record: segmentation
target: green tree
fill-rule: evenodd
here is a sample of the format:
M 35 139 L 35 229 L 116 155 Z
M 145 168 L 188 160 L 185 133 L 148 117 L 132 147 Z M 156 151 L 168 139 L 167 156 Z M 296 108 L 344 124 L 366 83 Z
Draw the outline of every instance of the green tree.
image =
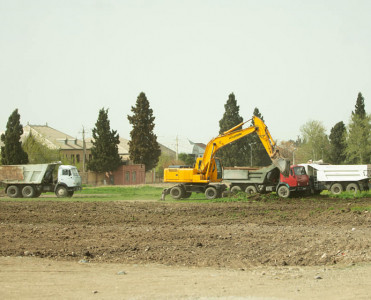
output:
M 178 157 L 180 161 L 181 161 L 186 165 L 192 166 L 194 165 L 196 161 L 195 154 L 180 153 Z
M 357 98 L 355 106 L 355 111 L 353 112 L 352 110 L 352 116 L 355 115 L 359 116 L 361 119 L 366 117 L 366 113 L 364 101 L 364 98 L 360 92 L 359 91 Z
M 224 166 L 245 166 L 248 162 L 249 153 L 248 147 L 249 147 L 247 138 L 243 138 L 232 143 L 219 150 L 216 156 L 221 158 Z M 243 122 L 243 118 L 239 115 L 239 107 L 235 98 L 235 94 L 231 93 L 225 105 L 225 111 L 222 118 L 219 122 L 219 126 L 220 128 L 219 132 L 220 134 L 226 131 L 242 122 Z
M 348 126 L 348 135 L 346 152 L 347 156 L 347 163 L 354 164 L 366 164 L 371 163 L 371 140 L 370 136 L 371 128 L 371 117 L 370 115 L 365 118 L 361 118 L 357 115 L 353 115 L 350 122 Z
M 345 124 L 341 121 L 336 124 L 335 125 L 331 130 L 331 132 L 329 136 L 330 145 L 329 150 L 329 162 L 333 164 L 344 164 L 346 159 L 346 128 Z
M 46 146 L 40 141 L 36 139 L 31 133 L 25 140 L 23 144 L 23 148 L 28 155 L 29 161 L 31 163 L 35 164 L 48 163 L 61 160 L 60 159 L 60 154 L 58 149 L 51 149 Z
M 325 128 L 320 121 L 311 120 L 304 124 L 300 129 L 302 135 L 303 141 L 302 147 L 300 149 L 300 157 L 302 157 L 306 160 L 312 160 L 314 161 L 322 159 L 322 160 L 326 160 L 329 146 L 328 138 L 325 132 Z
M 360 164 L 371 163 L 371 115 L 367 115 L 364 102 L 364 99 L 361 93 L 359 93 L 356 101 L 355 108 L 355 112 L 352 111 L 351 119 L 348 127 L 347 150 L 346 148 L 347 160 L 348 163 Z
M 153 169 L 158 163 L 161 152 L 160 147 L 157 141 L 157 137 L 153 131 L 155 126 L 153 112 L 147 99 L 145 93 L 142 92 L 137 98 L 136 105 L 131 107 L 132 116 L 127 116 L 130 124 L 134 127 L 130 133 L 131 139 L 129 142 L 129 149 L 130 159 L 135 163 L 145 165 L 146 171 Z
M 252 152 L 253 162 L 252 164 L 255 166 L 267 166 L 271 164 L 272 164 L 272 162 L 266 150 L 260 140 L 260 139 L 257 134 L 253 134 L 250 138 L 249 144 L 250 143 L 251 144 L 251 148 Z M 259 118 L 264 122 L 264 119 L 260 112 L 258 108 L 255 108 L 253 114 L 255 116 Z
M 5 133 L 1 135 L 1 141 L 5 144 L 1 148 L 1 162 L 3 165 L 24 164 L 28 164 L 28 157 L 27 153 L 23 150 L 22 145 L 20 138 L 23 133 L 23 127 L 20 123 L 20 116 L 17 109 L 15 109 L 9 118 L 6 127 Z
M 121 159 L 118 152 L 118 144 L 120 143 L 119 136 L 116 131 L 110 129 L 110 122 L 108 118 L 108 110 L 103 108 L 99 111 L 99 115 L 95 127 L 92 131 L 92 135 L 93 139 L 92 142 L 93 145 L 91 149 L 92 159 L 88 163 L 88 169 L 97 172 L 111 172 L 117 169 L 121 164 Z

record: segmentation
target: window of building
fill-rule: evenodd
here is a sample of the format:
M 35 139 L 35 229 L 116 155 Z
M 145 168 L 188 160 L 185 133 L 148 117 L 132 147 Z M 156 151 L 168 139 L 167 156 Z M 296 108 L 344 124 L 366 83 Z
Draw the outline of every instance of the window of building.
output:
M 78 153 L 76 156 L 76 162 L 79 163 L 80 161 L 80 156 Z
M 128 171 L 126 171 L 125 175 L 125 179 L 126 183 L 130 183 L 130 172 Z
M 132 182 L 135 183 L 136 183 L 136 171 L 133 171 L 132 174 Z

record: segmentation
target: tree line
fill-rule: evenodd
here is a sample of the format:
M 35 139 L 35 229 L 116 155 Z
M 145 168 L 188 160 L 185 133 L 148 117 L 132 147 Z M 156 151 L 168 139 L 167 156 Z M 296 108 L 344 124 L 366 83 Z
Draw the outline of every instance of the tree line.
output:
M 356 101 L 355 108 L 350 115 L 350 121 L 348 126 L 341 120 L 331 128 L 330 135 L 326 135 L 326 130 L 321 121 L 311 120 L 304 124 L 300 129 L 301 135 L 295 140 L 283 141 L 279 143 L 282 155 L 290 159 L 292 163 L 301 163 L 319 160 L 334 164 L 371 164 L 371 115 L 366 113 L 364 98 L 360 92 Z M 129 150 L 130 160 L 137 164 L 144 164 L 147 171 L 156 167 L 156 171 L 161 174 L 165 168 L 172 164 L 184 164 L 191 165 L 195 162 L 195 158 L 192 154 L 180 153 L 178 162 L 173 158 L 161 153 L 156 134 L 154 134 L 155 118 L 146 95 L 142 91 L 137 98 L 135 105 L 131 107 L 132 114 L 127 116 L 129 123 L 133 126 L 130 133 Z M 38 163 L 54 161 L 59 155 L 58 151 L 45 147 L 42 142 L 31 135 L 21 144 L 20 138 L 23 133 L 23 127 L 20 122 L 20 116 L 16 108 L 9 118 L 5 133 L 1 135 L 1 141 L 5 144 L 1 148 L 1 164 L 13 164 Z M 108 109 L 102 108 L 99 112 L 98 117 L 92 132 L 92 146 L 91 150 L 92 158 L 88 163 L 88 170 L 99 172 L 111 172 L 123 163 L 118 153 L 119 135 L 116 130 L 111 130 L 108 115 Z M 257 135 L 252 134 L 221 149 L 217 155 L 222 159 L 224 166 L 268 166 L 271 161 Z M 230 93 L 224 106 L 225 110 L 222 117 L 219 121 L 219 134 L 245 121 L 239 111 L 240 109 L 234 93 Z M 251 114 L 265 121 L 263 116 L 256 106 Z
M 129 149 L 130 160 L 136 164 L 144 164 L 147 171 L 153 168 L 157 165 L 161 152 L 157 137 L 154 133 L 155 118 L 146 95 L 142 91 L 137 98 L 135 106 L 131 106 L 132 115 L 126 115 L 132 127 L 130 134 Z M 60 159 L 59 151 L 47 148 L 42 142 L 34 137 L 30 134 L 22 145 L 21 138 L 23 131 L 23 127 L 20 122 L 20 115 L 16 108 L 8 119 L 5 133 L 1 135 L 1 141 L 5 144 L 1 148 L 1 164 L 8 165 L 34 163 L 46 163 Z M 120 142 L 118 132 L 110 128 L 110 122 L 108 116 L 108 109 L 103 108 L 99 110 L 98 118 L 92 131 L 92 146 L 91 150 L 92 158 L 87 164 L 88 170 L 99 172 L 111 172 L 115 170 L 123 163 L 118 151 L 118 146 Z

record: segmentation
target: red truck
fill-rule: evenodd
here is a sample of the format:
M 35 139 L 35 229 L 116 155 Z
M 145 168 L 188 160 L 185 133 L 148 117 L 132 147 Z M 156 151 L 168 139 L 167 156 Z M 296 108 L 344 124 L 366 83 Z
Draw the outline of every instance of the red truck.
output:
M 272 165 L 261 169 L 255 169 L 240 167 L 228 168 L 224 168 L 223 175 L 223 182 L 229 184 L 230 191 L 233 193 L 244 191 L 249 194 L 261 193 L 276 192 L 279 197 L 287 198 L 293 193 L 300 194 L 300 195 L 310 191 L 309 178 L 303 166 L 294 165 L 290 166 L 290 173 L 288 177 L 284 177 L 276 166 Z

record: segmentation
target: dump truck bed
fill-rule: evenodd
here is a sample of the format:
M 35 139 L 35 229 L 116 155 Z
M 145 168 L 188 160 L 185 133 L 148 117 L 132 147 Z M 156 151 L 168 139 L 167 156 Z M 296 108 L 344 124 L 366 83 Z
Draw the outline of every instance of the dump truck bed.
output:
M 0 166 L 0 182 L 7 184 L 17 183 L 32 184 L 38 184 L 42 183 L 46 176 L 50 174 L 50 177 L 54 169 L 56 164 L 31 164 L 27 165 L 6 165 Z

